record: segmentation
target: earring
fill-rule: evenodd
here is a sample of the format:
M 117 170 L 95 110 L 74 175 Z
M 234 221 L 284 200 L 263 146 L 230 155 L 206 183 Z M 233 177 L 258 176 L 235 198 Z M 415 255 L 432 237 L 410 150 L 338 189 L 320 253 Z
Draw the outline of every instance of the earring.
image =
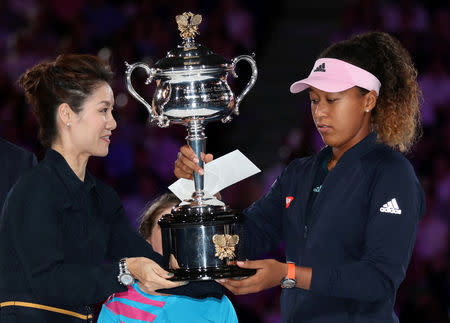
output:
M 369 112 L 371 110 L 367 109 L 366 108 L 365 112 Z
M 69 128 L 70 124 L 69 121 L 68 123 L 67 121 L 66 126 L 68 126 Z

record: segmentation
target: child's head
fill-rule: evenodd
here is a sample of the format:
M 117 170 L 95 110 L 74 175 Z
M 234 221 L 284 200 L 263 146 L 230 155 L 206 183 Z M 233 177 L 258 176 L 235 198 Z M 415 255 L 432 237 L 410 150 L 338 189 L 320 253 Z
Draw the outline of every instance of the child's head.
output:
M 140 219 L 139 232 L 152 246 L 155 252 L 162 254 L 162 247 L 161 228 L 157 223 L 160 218 L 165 214 L 170 213 L 173 206 L 177 205 L 180 201 L 174 194 L 170 193 L 165 193 L 154 201 L 149 207 L 145 210 Z

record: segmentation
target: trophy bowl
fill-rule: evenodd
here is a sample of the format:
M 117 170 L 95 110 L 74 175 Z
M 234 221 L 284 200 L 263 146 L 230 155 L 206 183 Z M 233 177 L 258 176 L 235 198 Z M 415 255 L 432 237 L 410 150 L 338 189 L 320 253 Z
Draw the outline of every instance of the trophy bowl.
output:
M 129 93 L 146 107 L 150 116 L 150 122 L 154 122 L 160 127 L 166 127 L 172 124 L 180 124 L 186 126 L 188 134 L 186 140 L 198 157 L 205 151 L 206 139 L 204 131 L 207 123 L 213 121 L 230 122 L 233 115 L 239 115 L 239 106 L 243 98 L 256 82 L 257 70 L 255 60 L 250 55 L 241 55 L 229 61 L 196 42 L 194 37 L 198 32 L 198 26 L 201 22 L 201 16 L 189 12 L 175 17 L 184 42 L 175 49 L 169 51 L 166 57 L 156 62 L 153 66 L 140 62 L 132 64 L 126 63 L 126 83 Z M 164 268 L 174 273 L 172 280 L 208 280 L 220 278 L 248 276 L 254 274 L 255 270 L 243 269 L 233 264 L 234 260 L 245 260 L 244 249 L 245 234 L 243 225 L 244 215 L 240 212 L 231 210 L 228 206 L 214 197 L 204 195 L 204 176 L 194 173 L 195 190 L 191 199 L 183 202 L 159 220 L 162 233 Z M 251 65 L 252 74 L 244 90 L 236 97 L 227 82 L 228 73 L 237 78 L 235 70 L 236 66 L 239 61 L 246 61 Z M 131 83 L 131 76 L 135 68 L 144 68 L 148 77 L 144 84 L 156 83 L 156 89 L 150 104 L 136 92 Z M 203 168 L 203 161 L 199 160 L 199 166 Z

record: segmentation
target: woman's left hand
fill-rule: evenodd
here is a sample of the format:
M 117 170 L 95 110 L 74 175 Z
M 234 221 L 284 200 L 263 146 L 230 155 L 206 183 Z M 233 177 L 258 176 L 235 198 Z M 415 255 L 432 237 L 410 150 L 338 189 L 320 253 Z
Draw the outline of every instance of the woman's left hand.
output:
M 150 259 L 143 257 L 135 257 L 131 258 L 126 258 L 126 264 L 128 269 L 133 276 L 135 278 L 141 283 L 140 286 L 146 293 L 153 293 L 159 289 L 168 289 L 177 287 L 182 286 L 187 284 L 187 282 L 175 282 L 167 280 L 174 275 L 172 274 L 162 268 L 154 261 Z
M 279 262 L 273 259 L 263 259 L 265 260 L 247 261 L 237 261 L 236 263 L 239 267 L 243 268 L 256 269 L 257 271 L 254 275 L 239 280 L 235 279 L 222 279 L 216 281 L 232 292 L 233 294 L 238 295 L 254 293 L 279 285 L 282 278 L 286 276 L 287 272 L 287 264 Z

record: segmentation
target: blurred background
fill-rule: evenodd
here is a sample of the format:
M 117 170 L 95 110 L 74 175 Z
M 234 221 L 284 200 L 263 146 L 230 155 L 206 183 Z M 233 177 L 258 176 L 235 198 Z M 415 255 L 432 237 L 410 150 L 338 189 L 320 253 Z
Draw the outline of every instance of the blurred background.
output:
M 186 130 L 179 125 L 163 129 L 149 125 L 147 110 L 127 93 L 124 77 L 125 61 L 131 63 L 140 61 L 152 64 L 181 43 L 174 17 L 186 11 L 202 14 L 203 20 L 197 41 L 228 59 L 243 54 L 254 54 L 259 70 L 258 81 L 241 105 L 241 114 L 228 124 L 212 123 L 207 127 L 207 150 L 217 157 L 236 149 L 240 150 L 262 169 L 261 173 L 226 189 L 221 195 L 232 208 L 245 208 L 266 192 L 281 171 L 292 159 L 309 155 L 319 150 L 323 144 L 313 125 L 306 95 L 293 95 L 288 91 L 291 83 L 309 74 L 316 56 L 332 42 L 344 39 L 356 33 L 373 30 L 385 31 L 395 35 L 410 52 L 419 72 L 418 80 L 424 96 L 422 107 L 423 137 L 407 156 L 413 164 L 426 194 L 427 213 L 420 223 L 415 247 L 407 275 L 398 292 L 395 309 L 402 322 L 449 322 L 449 276 L 450 139 L 450 10 L 448 1 L 429 0 L 289 1 L 223 0 L 219 1 L 197 0 L 119 0 L 115 1 L 97 0 L 8 0 L 0 2 L 0 136 L 35 153 L 40 160 L 45 153 L 37 140 L 36 121 L 16 82 L 21 73 L 43 59 L 55 59 L 58 54 L 71 52 L 95 54 L 111 63 L 116 74 L 114 86 L 118 127 L 113 133 L 109 156 L 105 158 L 92 158 L 88 165 L 91 172 L 117 190 L 133 226 L 146 204 L 165 191 L 174 180 L 173 166 L 179 147 L 185 143 Z M 231 295 L 241 322 L 280 322 L 279 287 L 261 293 L 235 297 Z M 239 78 L 235 79 L 230 75 L 228 82 L 237 95 L 249 79 L 249 67 L 242 64 L 238 69 Z M 155 85 L 144 86 L 145 76 L 136 72 L 133 83 L 138 92 L 150 102 Z M 266 256 L 283 260 L 283 245 L 278 250 Z

